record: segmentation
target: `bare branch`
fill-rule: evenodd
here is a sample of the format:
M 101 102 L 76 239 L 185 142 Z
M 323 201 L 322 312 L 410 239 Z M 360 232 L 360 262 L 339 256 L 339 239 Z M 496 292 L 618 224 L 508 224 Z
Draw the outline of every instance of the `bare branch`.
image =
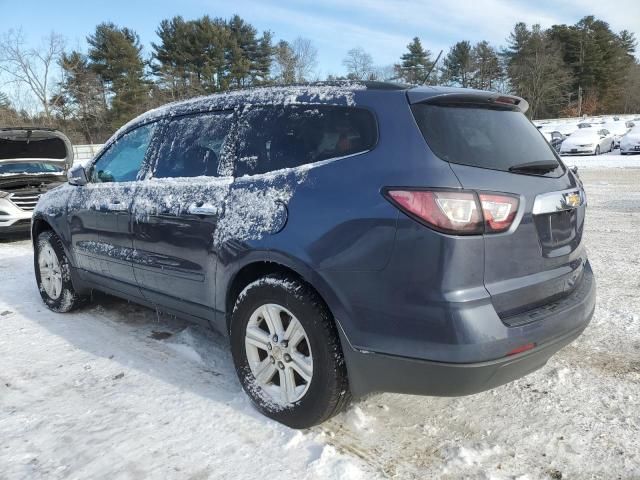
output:
M 42 45 L 38 48 L 28 48 L 22 30 L 11 30 L 0 38 L 0 71 L 5 73 L 12 81 L 26 85 L 31 93 L 36 97 L 41 104 L 46 118 L 50 120 L 50 101 L 51 95 L 50 86 L 52 82 L 52 68 L 57 62 L 64 51 L 65 42 L 63 37 L 53 32 L 43 39 Z

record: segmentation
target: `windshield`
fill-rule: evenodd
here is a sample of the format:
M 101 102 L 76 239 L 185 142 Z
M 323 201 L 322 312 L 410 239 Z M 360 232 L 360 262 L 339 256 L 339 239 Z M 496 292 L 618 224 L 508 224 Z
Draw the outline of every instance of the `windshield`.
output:
M 40 162 L 10 162 L 8 163 L 0 163 L 0 174 L 27 174 L 50 173 L 63 173 L 63 169 L 61 166 Z
M 556 162 L 558 167 L 546 173 L 550 175 L 558 175 L 564 172 L 552 148 L 534 125 L 520 111 L 503 110 L 474 107 L 439 106 L 426 104 L 416 104 L 411 107 L 417 123 L 431 150 L 441 159 L 453 163 L 504 171 L 519 165 L 544 162 Z

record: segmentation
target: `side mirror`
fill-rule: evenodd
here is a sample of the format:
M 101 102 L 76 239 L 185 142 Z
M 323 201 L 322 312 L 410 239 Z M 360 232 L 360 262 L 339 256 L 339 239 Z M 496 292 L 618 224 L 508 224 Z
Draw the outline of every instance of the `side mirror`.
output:
M 70 185 L 81 186 L 86 185 L 88 181 L 87 178 L 85 168 L 81 165 L 76 165 L 69 170 L 67 174 L 68 181 Z

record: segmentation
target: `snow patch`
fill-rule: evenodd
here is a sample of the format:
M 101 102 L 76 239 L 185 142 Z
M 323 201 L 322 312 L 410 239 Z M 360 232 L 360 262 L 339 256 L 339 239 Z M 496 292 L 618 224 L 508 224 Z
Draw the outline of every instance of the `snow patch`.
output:
M 355 463 L 337 452 L 335 448 L 331 446 L 325 446 L 322 450 L 320 458 L 309 465 L 311 472 L 318 477 L 316 478 L 327 479 L 363 480 L 370 477 L 363 472 Z

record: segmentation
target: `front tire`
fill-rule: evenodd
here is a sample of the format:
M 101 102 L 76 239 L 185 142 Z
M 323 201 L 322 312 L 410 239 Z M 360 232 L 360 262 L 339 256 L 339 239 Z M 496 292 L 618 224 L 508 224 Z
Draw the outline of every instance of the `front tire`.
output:
M 61 313 L 71 311 L 82 303 L 82 298 L 74 289 L 71 278 L 71 267 L 63 248 L 61 240 L 53 231 L 48 230 L 41 233 L 38 237 L 35 245 L 34 262 L 36 280 L 42 299 L 50 310 Z
M 293 428 L 307 428 L 323 422 L 344 408 L 350 399 L 346 369 L 335 323 L 325 304 L 311 287 L 302 282 L 283 275 L 268 275 L 248 285 L 239 296 L 233 310 L 231 322 L 231 348 L 235 366 L 242 387 L 258 410 L 268 417 Z
M 596 146 L 595 152 L 594 152 L 596 156 L 600 155 L 600 146 L 598 146 L 600 145 Z

